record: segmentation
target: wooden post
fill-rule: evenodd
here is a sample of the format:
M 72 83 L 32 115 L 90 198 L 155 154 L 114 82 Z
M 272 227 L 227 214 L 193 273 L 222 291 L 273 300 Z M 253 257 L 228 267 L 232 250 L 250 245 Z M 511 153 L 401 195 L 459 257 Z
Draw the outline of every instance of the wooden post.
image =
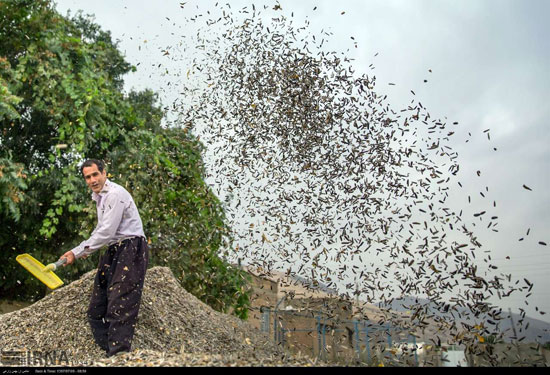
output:
M 517 348 L 518 356 L 519 361 L 521 362 L 521 352 L 519 344 L 516 330 L 514 321 L 512 315 L 511 309 L 509 307 L 509 313 L 512 327 L 515 338 L 515 343 Z

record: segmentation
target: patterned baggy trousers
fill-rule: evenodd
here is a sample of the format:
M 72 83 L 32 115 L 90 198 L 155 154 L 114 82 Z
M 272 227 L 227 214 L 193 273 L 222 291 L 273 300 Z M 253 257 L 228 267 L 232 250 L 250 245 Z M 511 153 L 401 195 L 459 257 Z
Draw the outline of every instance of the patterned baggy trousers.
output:
M 142 237 L 134 237 L 111 245 L 100 258 L 87 315 L 90 326 L 96 343 L 111 356 L 119 352 L 130 351 L 139 309 L 145 275 L 149 259 L 147 240 Z

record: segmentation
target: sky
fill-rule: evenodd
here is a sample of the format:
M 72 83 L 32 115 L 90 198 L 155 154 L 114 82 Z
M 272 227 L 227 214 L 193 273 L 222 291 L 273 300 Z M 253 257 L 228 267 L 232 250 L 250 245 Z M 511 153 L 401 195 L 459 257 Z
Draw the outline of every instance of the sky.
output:
M 499 217 L 498 232 L 483 230 L 479 236 L 484 249 L 490 249 L 493 264 L 518 279 L 528 278 L 534 285 L 528 305 L 520 295 L 501 302 L 502 307 L 517 312 L 519 307 L 535 318 L 550 322 L 550 248 L 538 242 L 550 243 L 550 193 L 547 188 L 550 182 L 550 126 L 550 50 L 548 42 L 550 27 L 545 18 L 550 12 L 550 2 L 543 0 L 377 0 L 309 1 L 254 1 L 256 7 L 280 5 L 286 15 L 291 14 L 298 25 L 308 19 L 312 31 L 328 30 L 333 33 L 325 48 L 346 52 L 358 73 L 375 74 L 377 81 L 377 92 L 388 95 L 388 100 L 399 109 L 411 101 L 411 90 L 432 116 L 459 122 L 454 149 L 460 156 L 462 188 L 455 187 L 454 204 L 473 211 L 496 200 L 495 214 Z M 185 18 L 213 11 L 216 1 L 206 0 L 196 1 L 84 0 L 57 0 L 57 10 L 63 15 L 81 10 L 86 14 L 94 14 L 96 22 L 110 32 L 128 61 L 137 66 L 137 72 L 128 74 L 125 80 L 126 90 L 150 88 L 159 93 L 163 104 L 170 104 L 178 94 L 167 85 L 166 70 L 186 72 L 188 63 L 169 60 L 161 53 L 168 46 L 174 46 L 197 30 Z M 230 1 L 233 10 L 252 5 L 250 1 Z M 490 190 L 490 198 L 480 197 L 481 188 Z M 541 315 L 535 311 L 535 306 L 549 314 Z M 467 195 L 472 196 L 472 205 L 467 202 Z

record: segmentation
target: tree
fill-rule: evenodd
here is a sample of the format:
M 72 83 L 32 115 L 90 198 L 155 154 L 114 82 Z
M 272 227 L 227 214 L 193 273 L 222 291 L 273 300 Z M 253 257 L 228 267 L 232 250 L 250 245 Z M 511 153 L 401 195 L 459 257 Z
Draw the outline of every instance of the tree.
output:
M 231 306 L 242 317 L 246 316 L 247 301 L 244 276 L 219 258 L 217 253 L 225 240 L 226 230 L 220 203 L 204 183 L 199 142 L 183 130 L 165 129 L 161 126 L 162 111 L 156 103 L 158 97 L 151 91 L 123 93 L 123 75 L 136 68 L 125 61 L 109 33 L 80 13 L 71 18 L 58 15 L 49 0 L 0 2 L 0 198 L 0 213 L 3 225 L 0 229 L 0 261 L 7 266 L 0 269 L 0 291 L 4 297 L 37 298 L 43 295 L 43 287 L 14 261 L 16 255 L 28 251 L 44 262 L 54 261 L 65 251 L 79 243 L 95 226 L 95 211 L 78 167 L 83 160 L 90 157 L 104 159 L 109 165 L 110 178 L 128 187 L 138 203 L 153 254 L 153 264 L 169 265 L 187 289 L 219 310 L 227 311 Z M 72 280 L 96 266 L 97 254 L 59 272 L 66 281 Z
M 227 245 L 228 240 L 224 214 L 220 201 L 215 197 L 203 179 L 204 173 L 201 155 L 203 145 L 183 129 L 165 129 L 154 133 L 149 130 L 141 130 L 127 133 L 125 143 L 126 147 L 109 154 L 108 159 L 113 167 L 112 172 L 113 178 L 122 177 L 120 182 L 131 192 L 135 200 L 141 202 L 140 212 L 146 231 L 154 245 L 152 253 L 153 262 L 157 264 L 169 265 L 186 290 L 216 309 L 226 312 L 233 306 L 237 315 L 243 318 L 247 316 L 247 307 L 249 303 L 245 273 L 231 268 L 228 264 L 218 257 L 219 250 Z
M 27 187 L 25 183 L 26 176 L 23 165 L 19 164 L 13 162 L 11 152 L 2 147 L 0 150 L 0 187 L 0 215 L 5 219 L 10 218 L 18 222 L 20 215 L 19 204 L 23 199 L 23 190 Z M 11 121 L 20 118 L 19 114 L 14 107 L 22 100 L 11 93 L 10 86 L 13 80 L 13 73 L 6 59 L 0 57 L 0 121 L 5 121 L 11 124 Z

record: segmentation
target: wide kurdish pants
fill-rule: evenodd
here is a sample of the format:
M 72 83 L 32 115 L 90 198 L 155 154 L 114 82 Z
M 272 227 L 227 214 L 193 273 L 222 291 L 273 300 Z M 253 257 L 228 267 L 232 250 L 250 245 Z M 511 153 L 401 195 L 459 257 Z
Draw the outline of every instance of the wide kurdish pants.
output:
M 130 351 L 139 309 L 145 275 L 149 259 L 147 240 L 143 237 L 133 237 L 110 246 L 100 258 L 91 298 L 87 314 L 89 323 L 96 343 L 110 356 L 123 351 Z

